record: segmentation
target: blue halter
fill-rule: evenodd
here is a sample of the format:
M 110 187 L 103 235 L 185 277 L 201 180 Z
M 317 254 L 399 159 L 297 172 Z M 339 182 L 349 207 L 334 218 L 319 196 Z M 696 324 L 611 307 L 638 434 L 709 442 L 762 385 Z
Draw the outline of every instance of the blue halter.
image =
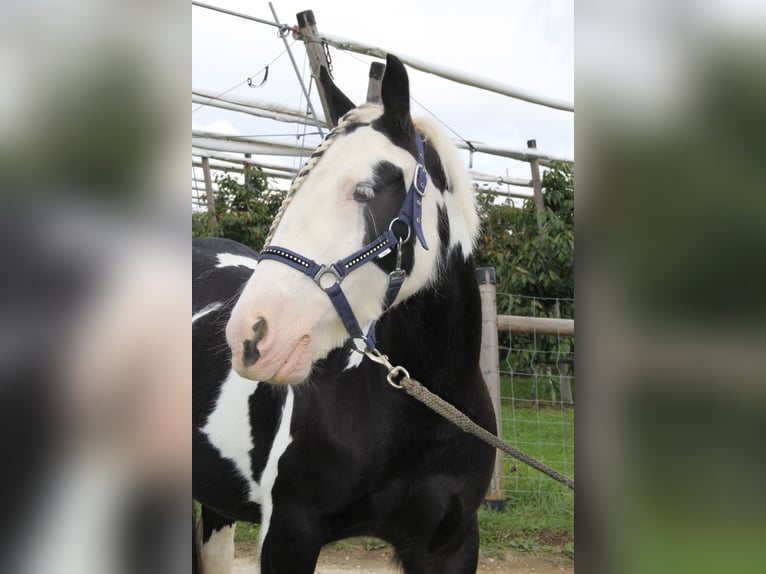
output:
M 404 283 L 406 272 L 401 268 L 402 248 L 409 241 L 413 230 L 424 249 L 428 250 L 422 227 L 422 199 L 425 194 L 428 178 L 425 166 L 423 143 L 420 135 L 416 133 L 416 140 L 418 155 L 415 175 L 398 213 L 384 233 L 352 254 L 331 264 L 323 265 L 290 250 L 279 246 L 268 246 L 259 254 L 259 261 L 271 260 L 283 263 L 312 278 L 315 282 L 329 297 L 350 336 L 354 341 L 356 350 L 362 352 L 375 347 L 374 336 L 375 322 L 370 328 L 367 335 L 364 334 L 341 287 L 342 281 L 348 274 L 374 259 L 384 257 L 396 248 L 396 267 L 389 275 L 389 281 L 383 304 L 383 314 L 390 308 Z M 405 224 L 407 231 L 406 236 L 398 236 L 393 230 L 395 222 Z

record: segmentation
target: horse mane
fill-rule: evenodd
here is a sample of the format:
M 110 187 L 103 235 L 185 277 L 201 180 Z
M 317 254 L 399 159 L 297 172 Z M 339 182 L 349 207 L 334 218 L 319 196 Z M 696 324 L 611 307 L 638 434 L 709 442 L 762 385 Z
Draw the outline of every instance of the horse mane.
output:
M 446 179 L 447 189 L 444 194 L 445 202 L 454 201 L 450 212 L 453 216 L 456 212 L 462 215 L 464 227 L 462 233 L 465 237 L 467 245 L 463 245 L 463 249 L 466 256 L 471 253 L 479 234 L 480 228 L 480 222 L 473 190 L 467 172 L 455 146 L 449 138 L 444 129 L 433 118 L 420 117 L 412 119 L 415 127 L 435 150 L 440 158 Z M 457 222 L 451 217 L 451 224 L 454 228 Z

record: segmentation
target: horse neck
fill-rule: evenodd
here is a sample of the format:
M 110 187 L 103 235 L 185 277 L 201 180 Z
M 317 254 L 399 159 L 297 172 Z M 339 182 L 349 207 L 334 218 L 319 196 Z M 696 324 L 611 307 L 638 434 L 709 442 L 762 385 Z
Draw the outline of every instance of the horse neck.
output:
M 388 354 L 393 364 L 404 366 L 413 377 L 446 399 L 477 379 L 481 338 L 481 305 L 472 257 L 467 258 L 457 249 L 451 253 L 438 281 L 395 307 L 381 320 L 378 332 L 378 346 L 383 353 Z

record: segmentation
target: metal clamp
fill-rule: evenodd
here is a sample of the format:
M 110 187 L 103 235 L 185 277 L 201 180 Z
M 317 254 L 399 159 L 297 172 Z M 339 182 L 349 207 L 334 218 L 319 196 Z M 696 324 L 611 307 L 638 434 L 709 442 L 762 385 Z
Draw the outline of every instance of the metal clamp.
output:
M 377 348 L 369 348 L 365 351 L 365 355 L 374 362 L 384 366 L 389 370 L 393 368 L 393 366 L 388 359 L 388 357 L 380 352 Z
M 387 382 L 393 387 L 399 389 L 404 388 L 393 380 L 395 376 L 400 375 L 399 381 L 403 378 L 411 378 L 408 372 L 403 366 L 396 366 L 389 370 L 387 377 Z
M 387 370 L 387 382 L 393 387 L 397 389 L 402 389 L 402 386 L 395 382 L 394 378 L 398 376 L 400 381 L 403 378 L 411 378 L 409 373 L 403 366 L 393 366 L 386 355 L 382 354 L 377 348 L 368 349 L 365 351 L 365 355 L 372 361 L 384 366 Z
M 400 237 L 397 244 L 396 255 L 396 265 L 394 270 L 388 274 L 391 279 L 399 279 L 405 276 L 406 272 L 402 268 L 402 259 L 403 245 L 403 241 Z

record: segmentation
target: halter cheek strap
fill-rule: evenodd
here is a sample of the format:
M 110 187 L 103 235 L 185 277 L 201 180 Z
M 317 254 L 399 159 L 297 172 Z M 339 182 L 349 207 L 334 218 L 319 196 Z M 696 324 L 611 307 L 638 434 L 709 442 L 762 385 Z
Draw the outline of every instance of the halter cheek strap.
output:
M 424 163 L 423 141 L 416 133 L 416 142 L 418 150 L 418 160 L 415 174 L 398 214 L 391 222 L 387 231 L 349 256 L 328 265 L 322 265 L 289 249 L 277 246 L 268 246 L 259 254 L 259 260 L 273 260 L 287 265 L 312 278 L 315 282 L 328 296 L 349 334 L 354 341 L 356 350 L 362 352 L 367 348 L 373 348 L 375 323 L 371 325 L 367 335 L 364 334 L 341 287 L 341 283 L 350 272 L 377 258 L 381 258 L 396 250 L 396 267 L 390 274 L 383 305 L 383 313 L 388 310 L 396 298 L 406 278 L 406 273 L 401 267 L 403 245 L 409 241 L 413 230 L 424 249 L 428 250 L 422 227 L 422 200 L 425 194 L 428 178 Z M 393 229 L 396 222 L 404 224 L 407 230 L 406 237 L 398 236 Z

